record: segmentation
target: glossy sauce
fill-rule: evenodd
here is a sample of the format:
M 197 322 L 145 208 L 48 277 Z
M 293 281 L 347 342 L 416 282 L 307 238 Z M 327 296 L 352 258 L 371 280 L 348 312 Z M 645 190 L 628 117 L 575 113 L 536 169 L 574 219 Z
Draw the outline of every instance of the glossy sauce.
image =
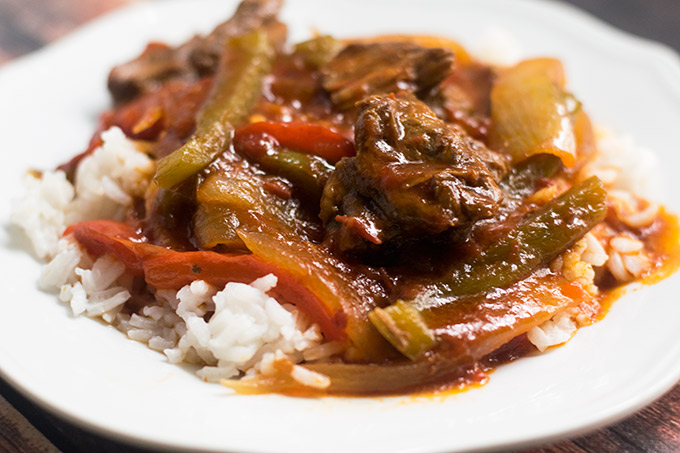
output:
M 497 241 L 515 226 L 525 214 L 538 206 L 529 202 L 508 200 L 493 220 L 481 222 L 467 230 L 403 243 L 399 248 L 367 257 L 336 254 L 323 236 L 324 227 L 312 204 L 295 198 L 291 182 L 284 177 L 270 175 L 232 147 L 194 181 L 149 200 L 139 200 L 129 222 L 135 231 L 143 233 L 139 241 L 181 251 L 197 251 L 200 247 L 191 225 L 197 201 L 183 195 L 222 172 L 233 178 L 244 176 L 252 180 L 258 195 L 273 209 L 260 212 L 249 211 L 236 221 L 253 227 L 233 239 L 256 258 L 284 269 L 293 280 L 301 281 L 319 297 L 335 301 L 335 312 L 328 315 L 339 326 L 360 330 L 362 360 L 379 358 L 384 365 L 402 361 L 369 324 L 352 324 L 373 309 L 425 292 L 430 284 L 440 278 L 447 265 L 484 252 L 486 246 Z M 580 286 L 549 270 L 546 262 L 528 277 L 506 288 L 470 296 L 442 299 L 440 306 L 423 311 L 426 326 L 442 341 L 433 354 L 451 355 L 455 353 L 464 358 L 458 367 L 426 385 L 410 388 L 414 392 L 441 392 L 447 389 L 460 389 L 485 383 L 490 370 L 500 363 L 516 359 L 534 351 L 524 334 L 565 308 L 585 304 L 600 319 L 622 291 L 619 283 L 606 275 L 597 282 L 603 291 L 593 298 Z M 102 117 L 100 130 L 117 124 L 131 138 L 147 141 L 152 156 L 162 157 L 181 146 L 194 131 L 194 119 L 209 91 L 213 79 L 203 78 L 195 83 L 169 82 L 158 90 L 113 110 Z M 285 55 L 277 59 L 249 119 L 251 123 L 267 121 L 286 122 L 298 121 L 322 125 L 350 140 L 354 137 L 355 112 L 341 113 L 335 111 L 321 85 L 319 72 L 308 67 L 300 57 Z M 456 67 L 442 85 L 458 94 L 438 106 L 438 113 L 480 140 L 486 140 L 489 124 L 489 91 L 494 78 L 494 68 L 469 61 Z M 644 242 L 654 265 L 641 281 L 650 284 L 668 276 L 680 266 L 679 226 L 675 216 L 662 211 L 651 226 L 637 230 L 624 227 L 610 216 L 605 222 L 616 231 L 625 231 Z M 576 134 L 583 158 L 590 154 L 593 140 L 587 115 L 578 117 Z M 561 173 L 562 181 L 571 181 L 577 174 L 573 171 Z M 537 188 L 552 185 L 553 179 L 543 179 L 536 183 Z M 78 160 L 74 160 L 65 167 L 72 170 Z M 301 394 L 299 387 L 287 393 Z M 456 234 L 468 234 L 462 241 Z

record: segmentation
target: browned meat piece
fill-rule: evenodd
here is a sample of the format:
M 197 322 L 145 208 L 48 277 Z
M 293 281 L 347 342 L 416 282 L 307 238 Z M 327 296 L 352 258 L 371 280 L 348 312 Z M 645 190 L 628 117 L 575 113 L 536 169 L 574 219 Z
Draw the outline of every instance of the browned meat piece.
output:
M 459 227 L 493 216 L 497 211 L 503 195 L 497 184 L 507 168 L 501 157 L 470 137 L 460 129 L 452 127 L 436 117 L 426 105 L 408 93 L 397 96 L 392 95 L 374 96 L 363 102 L 355 130 L 356 157 L 341 159 L 325 188 L 321 204 L 321 217 L 335 246 L 342 251 L 362 251 L 390 241 L 416 238 L 441 233 L 453 227 Z
M 147 46 L 143 53 L 136 58 L 126 63 L 114 67 L 109 74 L 108 81 L 108 88 L 115 102 L 126 101 L 150 92 L 159 87 L 164 81 L 174 78 L 190 80 L 193 76 L 193 72 L 187 64 L 189 54 L 194 41 L 197 37 L 177 48 L 173 48 L 161 43 L 152 43 Z
M 451 73 L 425 101 L 439 117 L 447 121 L 461 126 L 469 134 L 477 139 L 485 139 L 490 125 L 490 94 L 495 75 L 492 68 L 478 63 L 473 63 L 455 67 Z
M 340 109 L 349 109 L 357 102 L 371 95 L 382 94 L 400 91 L 410 91 L 419 95 L 425 93 L 444 79 L 450 72 L 454 54 L 448 49 L 427 48 L 408 42 L 352 43 L 331 60 L 322 71 L 323 88 L 329 92 L 333 103 Z
M 226 41 L 230 37 L 240 35 L 260 27 L 266 27 L 273 41 L 282 45 L 286 37 L 286 26 L 277 20 L 278 13 L 282 6 L 283 0 L 243 0 L 232 18 L 216 27 L 210 34 L 196 44 L 190 55 L 191 64 L 200 74 L 204 75 L 213 73 L 217 65 Z
M 161 84 L 170 79 L 194 80 L 200 77 L 214 73 L 222 50 L 228 37 L 241 35 L 256 28 L 264 28 L 277 49 L 282 48 L 286 38 L 286 26 L 276 19 L 283 0 L 243 0 L 232 17 L 217 27 L 208 35 L 204 37 L 197 36 L 176 48 L 157 43 L 150 44 L 140 56 L 126 63 L 114 67 L 108 77 L 108 88 L 116 102 L 126 101 L 154 90 Z

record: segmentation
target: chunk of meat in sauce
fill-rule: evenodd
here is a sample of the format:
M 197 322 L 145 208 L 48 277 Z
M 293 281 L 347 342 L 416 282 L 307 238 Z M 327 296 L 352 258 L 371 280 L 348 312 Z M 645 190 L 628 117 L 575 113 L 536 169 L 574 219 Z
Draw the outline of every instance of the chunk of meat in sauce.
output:
M 503 193 L 497 183 L 507 167 L 502 158 L 460 130 L 442 121 L 423 103 L 406 93 L 397 97 L 393 95 L 371 97 L 362 104 L 355 130 L 356 157 L 341 160 L 325 188 L 321 204 L 321 216 L 336 247 L 342 251 L 362 251 L 393 240 L 435 235 L 454 227 L 466 226 L 478 220 L 492 217 L 498 211 Z
M 426 48 L 410 42 L 381 42 L 379 43 L 360 43 L 350 44 L 331 60 L 322 70 L 322 81 L 324 89 L 329 91 L 332 103 L 342 110 L 350 109 L 357 102 L 371 95 L 383 94 L 400 91 L 410 91 L 418 95 L 423 94 L 441 82 L 450 72 L 454 57 L 450 50 L 438 48 Z
M 474 138 L 482 140 L 486 138 L 490 124 L 490 95 L 495 75 L 493 69 L 480 63 L 473 63 L 464 65 L 456 66 L 452 72 L 431 94 L 425 101 L 439 117 L 448 122 L 459 125 Z
M 195 80 L 200 77 L 213 74 L 217 67 L 220 55 L 226 41 L 230 37 L 240 35 L 260 27 L 266 32 L 277 49 L 281 49 L 285 43 L 287 31 L 286 26 L 275 18 L 282 5 L 282 0 L 244 0 L 237 9 L 233 17 L 215 28 L 209 35 L 203 37 L 197 36 L 177 47 L 172 47 L 158 43 L 149 44 L 140 56 L 126 63 L 114 67 L 109 75 L 108 82 L 109 91 L 116 102 L 128 101 L 142 94 L 152 92 L 168 80 Z

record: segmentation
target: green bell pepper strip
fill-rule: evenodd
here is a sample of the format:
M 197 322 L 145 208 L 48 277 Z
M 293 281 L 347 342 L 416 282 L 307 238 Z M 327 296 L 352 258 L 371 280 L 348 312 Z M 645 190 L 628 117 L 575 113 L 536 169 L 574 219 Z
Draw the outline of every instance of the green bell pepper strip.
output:
M 501 241 L 495 244 L 472 260 L 460 264 L 451 269 L 446 279 L 435 286 L 435 293 L 441 296 L 460 296 L 486 292 L 494 288 L 504 288 L 527 276 L 540 265 L 553 259 L 583 236 L 604 219 L 607 210 L 606 203 L 607 192 L 598 177 L 591 177 L 560 195 L 532 213 Z
M 228 40 L 222 56 L 220 65 L 212 91 L 197 118 L 196 130 L 192 136 L 182 147 L 158 161 L 155 182 L 162 188 L 171 188 L 197 173 L 210 164 L 215 158 L 229 147 L 231 143 L 234 127 L 245 120 L 260 95 L 263 77 L 270 72 L 273 58 L 273 49 L 266 34 L 257 30 Z
M 551 178 L 564 168 L 559 157 L 549 154 L 539 154 L 530 157 L 513 168 L 503 179 L 499 185 L 507 197 L 505 201 L 512 200 L 520 200 L 533 193 L 536 189 L 536 184 L 538 180 L 545 178 Z
M 433 298 L 424 298 L 411 303 L 401 301 L 384 309 L 375 309 L 369 315 L 369 319 L 385 338 L 402 353 L 411 359 L 415 359 L 431 348 L 434 343 L 425 339 L 433 336 L 420 316 L 420 312 L 441 305 L 441 298 L 464 296 L 484 293 L 495 288 L 505 288 L 530 275 L 537 267 L 553 259 L 603 220 L 606 214 L 606 191 L 598 177 L 591 177 L 552 200 L 532 213 L 501 241 L 495 244 L 471 260 L 455 265 L 444 279 L 428 289 Z M 427 305 L 430 299 L 433 306 Z
M 300 43 L 296 44 L 295 49 L 295 54 L 301 55 L 307 65 L 316 69 L 320 68 L 329 62 L 343 47 L 343 43 L 334 37 L 327 35 L 322 35 Z
M 435 339 L 417 310 L 407 302 L 401 300 L 385 309 L 377 308 L 368 314 L 369 319 L 378 330 L 382 336 L 386 339 L 397 349 L 409 358 L 414 360 L 433 347 L 435 343 Z
M 325 159 L 319 157 L 285 149 L 280 149 L 268 153 L 260 157 L 257 162 L 262 169 L 272 174 L 286 178 L 299 190 L 303 196 L 311 200 L 320 201 L 325 184 L 333 171 L 334 167 L 326 162 Z

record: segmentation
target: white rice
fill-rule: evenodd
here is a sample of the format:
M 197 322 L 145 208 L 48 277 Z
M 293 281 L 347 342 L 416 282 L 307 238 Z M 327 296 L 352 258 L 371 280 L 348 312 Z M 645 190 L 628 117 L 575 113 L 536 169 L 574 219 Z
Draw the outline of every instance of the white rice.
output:
M 636 146 L 631 137 L 620 137 L 603 128 L 596 128 L 598 154 L 583 168 L 583 177 L 594 175 L 599 177 L 607 187 L 609 200 L 614 206 L 618 216 L 623 222 L 632 227 L 646 226 L 653 221 L 658 211 L 658 205 L 641 201 L 640 197 L 659 198 L 662 185 L 658 177 L 658 164 L 655 154 L 648 149 Z M 592 232 L 586 235 L 578 252 L 578 258 L 566 266 L 570 253 L 566 253 L 556 260 L 563 275 L 570 280 L 582 281 L 584 288 L 591 291 L 596 288 L 592 283 L 588 286 L 587 281 L 592 282 L 596 270 L 606 267 L 619 282 L 626 283 L 642 275 L 651 265 L 641 242 L 630 237 L 605 230 L 598 239 Z M 527 332 L 528 339 L 542 352 L 548 348 L 562 344 L 569 340 L 579 328 L 593 322 L 577 306 L 566 310 Z
M 134 197 L 143 195 L 155 168 L 153 160 L 138 150 L 134 142 L 127 139 L 122 131 L 115 126 L 102 133 L 103 146 L 95 150 L 93 154 L 83 159 L 77 170 L 75 180 L 75 197 L 66 208 L 66 225 L 89 219 L 113 219 L 122 220 Z
M 280 304 L 265 293 L 276 285 L 277 278 L 270 274 L 255 281 L 248 285 L 234 282 L 228 283 L 222 291 L 217 292 L 214 288 L 202 281 L 196 281 L 177 292 L 177 313 L 184 321 L 187 329 L 175 348 L 167 350 L 166 354 L 172 362 L 181 362 L 191 353 L 198 355 L 208 365 L 197 373 L 206 380 L 215 381 L 236 376 L 257 366 L 265 354 L 279 352 L 295 363 L 303 361 L 303 351 L 320 344 L 323 338 L 316 324 L 312 324 L 293 306 Z M 204 320 L 205 313 L 214 311 L 208 322 Z
M 163 351 L 171 363 L 187 362 L 205 366 L 196 373 L 203 379 L 216 382 L 220 380 L 258 371 L 261 367 L 260 363 L 267 354 L 283 355 L 291 363 L 324 358 L 340 351 L 337 344 L 329 342 L 330 348 L 324 348 L 323 337 L 317 325 L 312 323 L 292 305 L 282 305 L 266 293 L 277 284 L 277 277 L 270 274 L 254 281 L 249 285 L 231 282 L 220 291 L 203 281 L 195 281 L 177 291 L 165 290 L 156 292 L 157 300 L 154 305 L 145 306 L 140 314 L 129 315 L 121 312 L 122 306 L 131 296 L 132 280 L 121 263 L 106 255 L 92 262 L 75 242 L 66 237 L 59 242 L 59 252 L 45 267 L 40 281 L 42 289 L 58 289 L 60 301 L 69 304 L 74 315 L 86 314 L 91 317 L 99 317 L 118 328 L 134 340 L 146 343 L 153 349 Z
M 154 171 L 154 161 L 137 149 L 134 142 L 127 139 L 119 128 L 113 127 L 102 133 L 103 145 L 81 161 L 76 173 L 75 186 L 68 181 L 63 171 L 45 172 L 41 177 L 28 173 L 25 178 L 26 194 L 23 199 L 14 203 L 11 221 L 22 228 L 30 239 L 36 254 L 40 259 L 53 258 L 58 252 L 58 241 L 67 226 L 87 219 L 109 219 L 122 220 L 134 196 L 142 196 Z
M 574 308 L 563 312 L 555 316 L 551 319 L 532 329 L 527 332 L 527 336 L 530 342 L 535 345 L 538 350 L 543 352 L 550 347 L 562 344 L 570 340 L 577 330 L 578 326 L 574 319 Z
M 32 174 L 27 174 L 24 179 L 26 194 L 24 198 L 13 204 L 11 221 L 23 229 L 32 243 L 35 254 L 42 260 L 56 255 L 58 242 L 66 226 L 65 214 L 69 204 L 73 199 L 75 191 L 73 187 L 66 178 L 64 171 L 45 172 L 40 178 Z
M 69 182 L 62 171 L 46 172 L 39 177 L 29 173 L 26 179 L 27 195 L 13 206 L 12 221 L 26 232 L 38 257 L 50 260 L 43 268 L 39 281 L 40 289 L 57 291 L 61 301 L 69 305 L 73 314 L 100 318 L 124 332 L 132 339 L 145 343 L 151 348 L 163 352 L 171 363 L 189 362 L 204 366 L 196 373 L 206 380 L 217 381 L 246 373 L 254 374 L 262 368 L 262 361 L 284 358 L 292 363 L 327 357 L 340 351 L 337 343 L 325 343 L 318 327 L 291 305 L 282 305 L 266 294 L 278 283 L 274 274 L 263 277 L 250 284 L 230 283 L 220 290 L 198 280 L 176 291 L 156 290 L 156 301 L 142 309 L 142 313 L 129 315 L 121 309 L 132 296 L 132 277 L 125 272 L 125 267 L 110 256 L 104 256 L 92 261 L 71 237 L 60 238 L 68 225 L 88 219 L 123 220 L 134 198 L 144 194 L 154 170 L 154 163 L 115 127 L 102 134 L 103 146 L 82 160 L 76 172 L 74 185 Z M 296 366 L 294 373 L 306 375 L 310 385 L 319 385 L 318 376 L 312 379 Z
M 521 58 L 521 49 L 515 38 L 502 28 L 494 27 L 487 27 L 482 32 L 481 37 L 477 40 L 472 48 L 475 54 L 476 58 L 485 63 L 500 66 L 508 66 L 517 63 Z
M 657 200 L 661 201 L 664 194 L 662 182 L 658 177 L 658 160 L 655 154 L 650 149 L 638 146 L 630 136 L 618 135 L 603 127 L 595 127 L 595 132 L 598 152 L 593 161 L 588 164 L 584 170 L 585 174 L 598 176 L 606 184 L 608 189 L 625 191 L 648 200 Z

